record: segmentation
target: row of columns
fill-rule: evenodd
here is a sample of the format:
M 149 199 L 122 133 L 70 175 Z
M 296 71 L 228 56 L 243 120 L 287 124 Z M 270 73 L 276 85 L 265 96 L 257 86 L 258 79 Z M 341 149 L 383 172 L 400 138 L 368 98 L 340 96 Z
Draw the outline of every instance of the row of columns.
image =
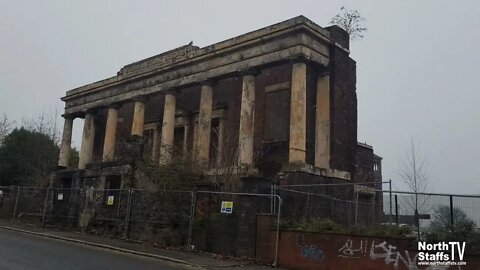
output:
M 306 157 L 306 63 L 300 62 L 292 64 L 290 113 L 289 146 L 289 163 L 305 163 Z M 239 136 L 238 146 L 239 150 L 238 161 L 239 165 L 251 165 L 254 161 L 254 127 L 255 95 L 255 72 L 246 72 L 243 76 L 241 100 Z M 330 79 L 328 74 L 322 74 L 318 77 L 317 84 L 315 140 L 315 167 L 329 168 L 330 152 Z M 207 82 L 201 85 L 200 106 L 197 126 L 194 131 L 194 149 L 196 158 L 200 165 L 207 166 L 209 162 L 213 104 L 213 91 L 212 84 Z M 165 94 L 165 98 L 160 147 L 160 163 L 168 163 L 172 160 L 171 152 L 174 142 L 176 99 L 176 91 L 170 91 Z M 95 130 L 93 111 L 86 111 L 79 163 L 79 169 L 84 169 L 86 164 L 92 162 Z M 112 161 L 114 157 L 119 104 L 113 104 L 108 109 L 102 160 L 107 161 Z M 59 166 L 67 167 L 70 156 L 70 150 L 73 122 L 73 118 L 66 117 L 63 132 L 59 161 Z M 134 108 L 131 135 L 142 136 L 144 128 L 145 108 L 146 97 L 139 97 L 134 99 Z

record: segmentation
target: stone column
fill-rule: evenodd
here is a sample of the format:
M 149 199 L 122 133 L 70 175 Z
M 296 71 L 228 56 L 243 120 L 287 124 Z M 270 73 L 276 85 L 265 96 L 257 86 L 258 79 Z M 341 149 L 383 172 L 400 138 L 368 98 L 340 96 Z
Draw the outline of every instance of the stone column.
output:
M 108 112 L 105 133 L 104 141 L 103 154 L 102 161 L 106 162 L 107 161 L 113 161 L 115 152 L 116 134 L 118 118 L 118 111 L 119 105 L 115 104 L 108 107 Z
M 224 156 L 224 143 L 225 123 L 225 116 L 221 116 L 223 117 L 219 118 L 218 134 L 217 150 L 216 161 L 217 167 L 221 168 L 219 167 L 223 164 L 222 163 Z
M 200 106 L 199 113 L 197 136 L 196 150 L 197 152 L 196 157 L 200 165 L 201 165 L 207 168 L 209 163 L 209 156 L 211 133 L 211 121 L 212 113 L 213 93 L 213 89 L 211 84 L 204 84 L 201 88 Z
M 172 158 L 172 154 L 174 143 L 175 116 L 176 104 L 176 93 L 172 91 L 173 92 L 168 92 L 165 96 L 164 109 L 162 125 L 160 152 L 160 163 L 164 164 L 171 162 Z
M 152 155 L 152 160 L 155 161 L 159 162 L 159 157 L 161 134 L 160 127 L 158 123 L 155 127 L 154 133 Z
M 69 165 L 70 156 L 71 152 L 71 145 L 72 133 L 73 123 L 74 117 L 64 116 L 65 119 L 63 132 L 62 134 L 62 138 L 59 157 L 58 164 L 58 166 L 67 168 Z
M 306 63 L 297 62 L 292 65 L 291 94 L 290 121 L 289 151 L 289 163 L 304 163 L 306 155 Z
M 253 162 L 254 134 L 254 121 L 255 99 L 255 76 L 252 74 L 247 74 L 243 76 L 242 92 L 241 101 L 240 117 L 239 138 L 239 165 L 243 164 L 247 165 L 251 165 Z
M 192 152 L 193 153 L 195 160 L 196 158 L 197 151 L 197 147 L 198 129 L 198 118 L 195 118 L 193 124 L 193 135 Z
M 185 157 L 188 153 L 188 141 L 190 129 L 190 125 L 189 124 L 185 124 L 184 126 L 184 130 L 183 147 L 183 154 Z
M 131 131 L 131 135 L 142 136 L 143 136 L 144 127 L 144 123 L 145 107 L 146 98 L 142 96 L 134 98 L 135 105 L 134 103 L 134 111 L 132 127 Z
M 85 115 L 84 126 L 82 140 L 81 147 L 79 155 L 79 162 L 78 169 L 85 169 L 86 164 L 90 163 L 93 157 L 94 139 L 95 135 L 94 112 L 88 110 Z
M 328 73 L 324 73 L 319 76 L 317 80 L 316 110 L 315 141 L 315 167 L 324 168 L 330 168 L 330 121 L 330 77 Z

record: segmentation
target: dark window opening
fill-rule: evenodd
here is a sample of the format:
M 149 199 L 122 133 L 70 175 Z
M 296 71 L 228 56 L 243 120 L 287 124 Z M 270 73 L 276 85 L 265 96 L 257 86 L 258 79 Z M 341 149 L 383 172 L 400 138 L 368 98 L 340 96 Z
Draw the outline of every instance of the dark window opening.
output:
M 290 97 L 288 89 L 278 91 L 270 92 L 266 92 L 265 105 L 265 114 L 264 137 L 264 141 L 269 142 L 288 141 L 289 135 L 289 126 L 290 104 Z
M 218 147 L 219 146 L 218 141 L 220 129 L 219 122 L 219 118 L 214 118 L 216 119 L 212 119 L 211 126 L 210 146 L 209 155 L 210 164 L 209 164 L 211 168 L 216 167 L 216 162 L 219 150 Z
M 155 130 L 154 129 L 144 130 L 144 139 L 143 156 L 144 160 L 146 160 L 147 161 L 152 159 L 154 143 Z
M 106 176 L 105 187 L 105 200 L 107 205 L 115 205 L 117 202 L 119 197 L 121 185 L 121 176 L 119 175 L 109 175 L 111 176 Z
M 183 156 L 184 140 L 184 134 L 185 130 L 184 127 L 178 127 L 174 129 L 174 149 L 170 150 L 173 151 L 173 157 L 181 157 Z

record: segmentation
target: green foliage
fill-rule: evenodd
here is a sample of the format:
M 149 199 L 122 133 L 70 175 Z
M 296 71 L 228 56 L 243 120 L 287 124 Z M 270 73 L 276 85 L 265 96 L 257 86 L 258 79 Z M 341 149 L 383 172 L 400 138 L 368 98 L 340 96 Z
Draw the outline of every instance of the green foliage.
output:
M 430 225 L 429 229 L 425 234 L 426 241 L 432 243 L 437 243 L 443 241 L 449 242 L 450 241 L 455 241 L 466 242 L 466 249 L 469 254 L 480 254 L 480 235 L 474 222 L 460 208 L 453 208 L 453 217 L 454 225 L 451 224 L 451 216 L 450 207 L 446 206 L 441 206 L 436 209 L 433 219 Z
M 151 172 L 150 179 L 160 190 L 193 190 L 195 186 L 194 183 L 199 177 L 198 169 L 193 159 L 178 155 L 173 158 L 172 162 L 165 164 L 152 164 L 152 168 Z
M 50 174 L 56 166 L 59 152 L 59 148 L 52 139 L 48 135 L 35 131 L 19 128 L 21 129 L 15 129 L 5 137 L 0 148 L 0 185 L 44 185 L 48 182 Z
M 373 227 L 353 227 L 350 231 L 351 233 L 361 235 L 365 235 L 381 237 L 401 237 L 403 238 L 408 237 L 412 237 L 412 233 L 413 231 L 412 227 L 408 226 L 401 226 L 385 224 L 381 224 Z
M 350 10 L 342 6 L 339 13 L 331 19 L 330 24 L 339 26 L 346 31 L 349 35 L 351 40 L 362 39 L 364 36 L 364 32 L 368 31 L 364 24 L 367 20 L 360 14 L 358 10 Z
M 341 233 L 345 232 L 345 228 L 344 228 L 340 225 L 329 219 L 324 219 L 317 218 L 309 220 L 303 219 L 299 221 L 294 223 L 293 228 L 298 229 L 303 231 L 314 232 L 332 232 Z
M 72 147 L 70 154 L 69 163 L 69 165 L 72 169 L 76 169 L 78 167 L 79 159 L 79 151 L 74 147 Z
M 281 224 L 283 228 L 285 228 L 309 232 L 334 233 L 350 234 L 371 236 L 384 237 L 410 237 L 412 233 L 412 228 L 408 226 L 403 226 L 399 227 L 395 225 L 389 225 L 385 224 L 368 227 L 361 226 L 347 227 L 340 225 L 329 219 L 316 218 L 309 220 L 304 219 L 297 222 Z

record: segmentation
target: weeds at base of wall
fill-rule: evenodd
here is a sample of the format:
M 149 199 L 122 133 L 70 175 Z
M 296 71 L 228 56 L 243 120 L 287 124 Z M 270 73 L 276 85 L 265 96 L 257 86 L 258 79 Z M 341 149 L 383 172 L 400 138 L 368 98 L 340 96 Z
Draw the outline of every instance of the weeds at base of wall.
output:
M 285 222 L 281 225 L 282 229 L 306 232 L 329 233 L 347 234 L 363 236 L 384 237 L 406 238 L 411 239 L 414 233 L 413 227 L 407 226 L 399 226 L 386 224 L 368 227 L 366 226 L 359 226 L 345 227 L 329 219 L 317 218 L 312 219 L 303 219 L 296 221 Z

